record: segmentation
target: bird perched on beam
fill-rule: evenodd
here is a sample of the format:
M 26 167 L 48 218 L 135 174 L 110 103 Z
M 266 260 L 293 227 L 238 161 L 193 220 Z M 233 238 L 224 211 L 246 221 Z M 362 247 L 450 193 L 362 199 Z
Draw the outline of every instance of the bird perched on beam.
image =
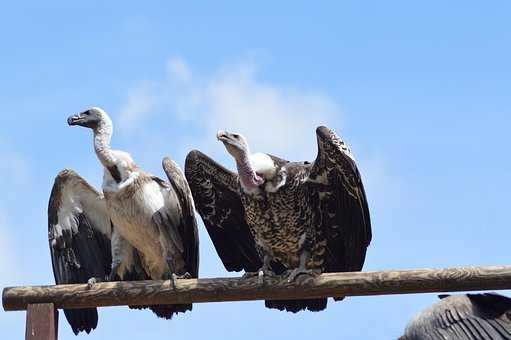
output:
M 498 340 L 511 339 L 511 299 L 505 296 L 494 293 L 483 293 L 485 294 L 439 295 L 441 300 L 421 312 L 407 325 L 405 333 L 399 340 Z
M 63 170 L 56 178 L 51 194 L 48 211 L 48 234 L 54 274 L 57 284 L 86 283 L 92 285 L 99 280 L 116 280 L 175 279 L 183 277 L 197 277 L 199 261 L 197 224 L 195 219 L 192 196 L 184 176 L 177 164 L 168 158 L 163 159 L 163 167 L 169 182 L 142 171 L 134 162 L 128 153 L 111 149 L 112 121 L 101 108 L 93 108 L 68 118 L 68 124 L 92 129 L 94 150 L 104 170 L 102 193 L 98 192 L 82 178 L 72 170 Z M 89 332 L 96 327 L 98 318 L 96 309 L 64 310 L 67 319 L 76 335 L 81 331 Z M 159 317 L 169 319 L 175 314 L 193 309 L 191 304 L 179 305 L 158 305 L 149 307 Z
M 293 281 L 301 274 L 313 275 L 324 272 L 358 271 L 362 269 L 367 248 L 371 240 L 371 228 L 368 206 L 361 178 L 352 154 L 346 145 L 336 134 L 326 127 L 320 127 L 316 129 L 318 152 L 315 162 L 290 162 L 268 154 L 260 153 L 251 153 L 246 138 L 239 134 L 219 130 L 217 137 L 223 144 L 236 163 L 237 173 L 229 171 L 199 151 L 190 152 L 186 160 L 185 173 L 191 189 L 197 209 L 202 218 L 217 251 L 227 270 L 251 272 L 255 271 L 264 276 L 278 274 L 287 275 L 289 281 Z M 306 309 L 316 311 L 326 309 L 327 299 L 311 299 L 288 301 L 266 301 L 266 307 L 295 312 Z

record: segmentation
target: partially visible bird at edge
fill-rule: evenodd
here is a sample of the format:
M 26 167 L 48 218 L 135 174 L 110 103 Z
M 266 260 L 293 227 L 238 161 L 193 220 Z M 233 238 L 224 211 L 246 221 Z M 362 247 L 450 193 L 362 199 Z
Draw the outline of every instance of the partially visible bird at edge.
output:
M 440 301 L 422 311 L 411 320 L 407 326 L 404 335 L 397 340 L 511 340 L 511 298 L 495 293 L 481 293 L 479 294 L 439 295 Z

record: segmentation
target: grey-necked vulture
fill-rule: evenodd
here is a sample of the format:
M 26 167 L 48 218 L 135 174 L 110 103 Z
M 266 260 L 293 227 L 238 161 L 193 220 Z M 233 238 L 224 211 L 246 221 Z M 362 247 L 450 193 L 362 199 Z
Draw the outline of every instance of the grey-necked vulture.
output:
M 369 211 L 362 181 L 354 159 L 346 144 L 334 133 L 326 127 L 320 127 L 316 130 L 318 146 L 318 153 L 315 162 L 290 162 L 268 154 L 250 152 L 247 141 L 242 135 L 222 131 L 218 132 L 217 137 L 233 157 L 237 167 L 237 173 L 229 171 L 199 151 L 190 152 L 186 160 L 185 173 L 191 188 L 197 210 L 201 216 L 219 255 L 228 271 L 258 271 L 260 275 L 285 274 L 291 282 L 300 274 L 315 274 L 322 272 L 358 271 L 362 269 L 367 248 L 371 240 L 371 229 Z M 287 301 L 266 301 L 266 307 L 295 312 L 306 309 L 316 311 L 326 309 L 327 299 L 311 299 Z
M 63 170 L 57 177 L 50 197 L 48 213 L 48 234 L 54 274 L 57 284 L 86 283 L 93 285 L 96 280 L 114 280 L 175 279 L 183 277 L 197 277 L 199 264 L 198 235 L 191 193 L 184 176 L 177 164 L 165 157 L 163 167 L 169 181 L 164 180 L 143 171 L 136 165 L 128 153 L 111 149 L 112 122 L 106 113 L 97 107 L 68 118 L 68 124 L 92 128 L 95 153 L 104 169 L 102 193 L 98 192 L 82 178 L 72 170 Z M 98 318 L 96 309 L 65 310 L 65 314 L 75 334 L 81 331 L 89 332 L 96 327 Z M 174 314 L 191 310 L 193 305 L 158 305 L 148 307 L 160 317 L 170 319 Z
M 511 339 L 511 299 L 505 296 L 494 293 L 487 293 L 483 294 L 439 295 L 441 300 L 419 313 L 406 327 L 405 334 L 398 340 L 496 340 Z

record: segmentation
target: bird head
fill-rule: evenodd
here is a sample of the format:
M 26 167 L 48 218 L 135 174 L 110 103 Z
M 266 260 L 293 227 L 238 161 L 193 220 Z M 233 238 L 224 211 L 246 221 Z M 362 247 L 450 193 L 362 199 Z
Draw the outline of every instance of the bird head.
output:
M 236 160 L 240 160 L 242 157 L 246 157 L 249 153 L 249 149 L 248 144 L 244 136 L 240 135 L 242 134 L 232 133 L 222 130 L 217 132 L 217 139 L 222 142 L 227 150 Z
M 71 126 L 77 125 L 80 126 L 93 129 L 94 130 L 98 128 L 102 123 L 106 123 L 111 125 L 111 121 L 109 117 L 103 109 L 96 107 L 92 107 L 92 108 L 77 114 L 70 116 L 67 120 L 68 124 Z

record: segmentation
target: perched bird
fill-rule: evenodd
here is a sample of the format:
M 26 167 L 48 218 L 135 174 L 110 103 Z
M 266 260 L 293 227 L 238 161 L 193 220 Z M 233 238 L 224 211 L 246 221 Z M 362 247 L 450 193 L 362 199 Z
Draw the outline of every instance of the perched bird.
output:
M 398 340 L 492 340 L 511 339 L 511 299 L 505 296 L 494 293 L 483 294 L 443 295 L 438 296 L 441 300 L 419 313 L 406 327 L 405 334 Z
M 92 108 L 86 111 L 68 118 L 68 125 L 78 125 L 92 129 L 95 152 L 104 169 L 102 193 L 98 192 L 82 178 L 72 170 L 63 170 L 56 178 L 50 198 L 48 212 L 48 234 L 54 274 L 57 284 L 78 283 L 88 283 L 92 285 L 99 280 L 116 280 L 173 279 L 184 277 L 197 277 L 199 263 L 198 234 L 191 193 L 184 176 L 177 164 L 167 158 L 162 161 L 169 183 L 138 168 L 128 153 L 111 149 L 112 121 L 101 108 Z M 75 334 L 81 331 L 89 332 L 97 326 L 97 310 L 93 309 L 64 310 L 65 314 Z M 175 314 L 193 309 L 191 304 L 181 305 L 158 305 L 149 307 L 159 317 L 170 319 Z
M 318 148 L 317 158 L 312 164 L 308 162 L 290 162 L 268 154 L 260 153 L 251 153 L 246 139 L 240 134 L 219 131 L 217 137 L 236 161 L 237 173 L 229 171 L 199 151 L 191 151 L 186 158 L 185 174 L 191 188 L 197 210 L 201 216 L 219 255 L 228 271 L 257 271 L 263 275 L 283 274 L 291 281 L 301 274 L 313 275 L 324 272 L 358 271 L 362 269 L 367 248 L 371 240 L 371 228 L 368 206 L 361 178 L 352 154 L 344 142 L 325 126 L 316 129 Z M 287 301 L 266 301 L 266 307 L 295 312 L 306 309 L 316 311 L 326 309 L 327 299 L 310 299 Z

